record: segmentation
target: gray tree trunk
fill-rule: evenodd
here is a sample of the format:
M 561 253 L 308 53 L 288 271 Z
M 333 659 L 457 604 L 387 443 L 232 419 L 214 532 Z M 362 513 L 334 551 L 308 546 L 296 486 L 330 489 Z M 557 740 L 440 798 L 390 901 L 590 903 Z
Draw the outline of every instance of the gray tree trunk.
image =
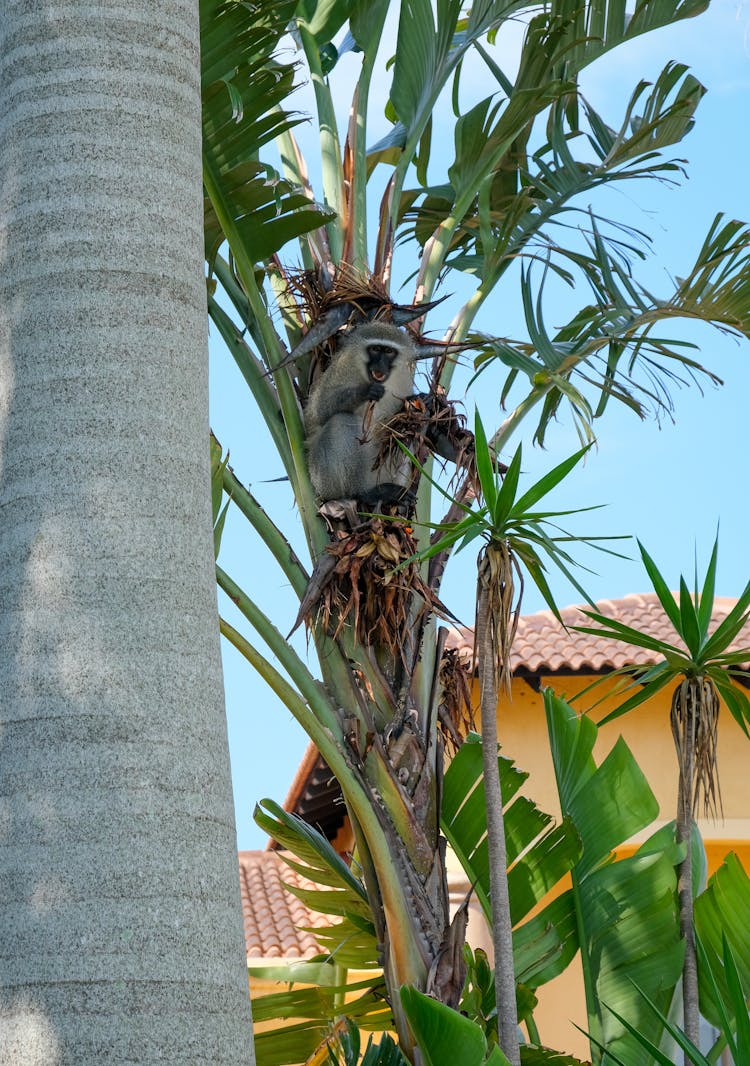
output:
M 0 0 L 0 1061 L 5 1066 L 100 1066 L 104 1063 L 240 1066 L 253 1060 L 218 639 L 209 511 L 205 299 L 202 266 L 198 25 L 197 0 Z

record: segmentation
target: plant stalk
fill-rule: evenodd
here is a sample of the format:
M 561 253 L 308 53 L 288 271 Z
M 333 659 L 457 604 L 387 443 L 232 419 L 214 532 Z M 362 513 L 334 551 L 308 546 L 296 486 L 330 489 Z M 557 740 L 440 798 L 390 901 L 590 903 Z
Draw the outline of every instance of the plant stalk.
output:
M 477 620 L 475 638 L 477 642 L 483 761 L 483 771 L 487 817 L 487 832 L 490 878 L 495 985 L 499 1046 L 513 1065 L 520 1066 L 520 1057 L 510 907 L 507 874 L 507 854 L 498 762 L 497 713 L 497 676 L 490 621 L 490 600 L 488 588 L 480 573 L 477 591 Z
M 694 924 L 692 851 L 692 826 L 694 802 L 696 716 L 700 713 L 701 703 L 693 689 L 702 684 L 703 678 L 685 678 L 674 692 L 672 701 L 671 724 L 678 758 L 679 772 L 676 826 L 677 842 L 685 845 L 685 856 L 678 869 L 678 892 L 680 933 L 685 945 L 682 982 L 683 1004 L 683 1028 L 688 1038 L 695 1046 L 699 1046 L 699 1010 L 697 960 Z M 686 1051 L 683 1064 L 690 1066 L 692 1060 Z

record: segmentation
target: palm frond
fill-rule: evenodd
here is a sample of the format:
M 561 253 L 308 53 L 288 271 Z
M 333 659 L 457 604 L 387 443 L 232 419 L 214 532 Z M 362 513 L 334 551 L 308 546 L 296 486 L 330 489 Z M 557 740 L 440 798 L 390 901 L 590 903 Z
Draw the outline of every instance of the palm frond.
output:
M 263 261 L 296 236 L 321 226 L 331 213 L 310 200 L 304 191 L 281 179 L 270 166 L 258 160 L 259 149 L 301 120 L 281 110 L 293 88 L 294 65 L 279 63 L 273 56 L 295 10 L 294 0 L 275 0 L 260 5 L 251 12 L 242 0 L 200 0 L 204 175 L 210 178 L 205 204 L 205 254 L 210 266 L 225 236 L 232 244 L 241 239 L 254 263 Z

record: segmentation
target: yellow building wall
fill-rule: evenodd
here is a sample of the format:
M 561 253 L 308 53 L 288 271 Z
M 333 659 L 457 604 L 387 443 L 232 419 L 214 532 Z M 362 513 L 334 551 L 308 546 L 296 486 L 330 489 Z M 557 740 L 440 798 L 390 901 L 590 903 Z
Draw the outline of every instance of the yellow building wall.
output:
M 598 764 L 608 754 L 619 735 L 623 736 L 653 790 L 660 808 L 660 822 L 670 821 L 675 815 L 678 773 L 669 720 L 671 695 L 668 688 L 628 714 L 605 725 L 600 730 L 594 754 Z M 750 858 L 750 742 L 723 704 L 719 719 L 718 759 L 723 815 L 717 820 L 698 818 L 698 824 L 707 846 L 710 873 L 719 865 L 729 850 L 737 850 L 745 866 Z M 559 808 L 549 747 L 542 696 L 523 680 L 514 680 L 511 701 L 501 701 L 498 707 L 498 734 L 503 751 L 531 775 L 524 790 L 544 810 L 559 816 Z M 579 701 L 574 697 L 594 681 L 593 677 L 542 678 L 541 683 L 572 703 L 576 710 L 590 713 L 594 721 L 598 721 L 623 701 L 608 694 L 615 684 L 607 681 Z M 649 829 L 641 836 L 644 840 L 654 829 Z M 590 710 L 597 700 L 603 701 Z
M 640 707 L 601 728 L 594 753 L 598 765 L 622 734 L 653 790 L 660 807 L 660 820 L 618 851 L 621 855 L 628 855 L 660 825 L 673 819 L 676 809 L 678 771 L 669 721 L 671 692 L 667 689 Z M 697 819 L 706 847 L 709 874 L 715 870 L 731 850 L 736 851 L 746 869 L 750 870 L 750 742 L 723 704 L 719 720 L 718 760 L 723 814 L 718 820 Z M 515 678 L 510 702 L 502 699 L 498 707 L 498 735 L 503 752 L 530 775 L 523 792 L 543 810 L 559 817 L 560 813 L 549 747 L 542 696 L 529 683 Z M 583 985 L 579 961 L 575 960 L 559 978 L 538 990 L 539 1006 L 535 1014 L 543 1043 L 585 1059 L 589 1056 L 587 1040 L 575 1028 L 573 1022 L 586 1029 Z M 606 682 L 580 700 L 573 699 L 594 681 L 595 677 L 541 678 L 541 687 L 549 686 L 582 713 L 606 696 L 590 713 L 596 723 L 621 702 L 611 695 L 615 682 Z

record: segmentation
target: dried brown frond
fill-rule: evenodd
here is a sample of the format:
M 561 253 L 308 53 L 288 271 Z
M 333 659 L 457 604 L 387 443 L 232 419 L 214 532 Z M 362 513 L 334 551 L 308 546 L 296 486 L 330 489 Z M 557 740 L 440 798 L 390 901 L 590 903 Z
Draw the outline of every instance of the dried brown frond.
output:
M 477 731 L 471 700 L 471 662 L 455 648 L 446 648 L 440 662 L 439 676 L 441 688 L 441 697 L 438 709 L 438 721 L 445 740 L 447 749 L 454 752 L 458 750 L 469 731 Z
M 717 754 L 719 698 L 711 678 L 700 676 L 685 678 L 673 693 L 670 720 L 680 771 L 680 794 L 684 808 L 685 822 L 694 816 L 702 795 L 704 815 L 715 818 L 722 807 L 718 776 Z
M 317 590 L 317 600 L 307 604 L 305 618 L 308 624 L 314 619 L 335 639 L 347 624 L 353 627 L 356 639 L 363 644 L 384 649 L 391 655 L 402 655 L 412 639 L 414 628 L 413 601 L 415 594 L 423 601 L 423 609 L 445 616 L 447 612 L 422 579 L 417 562 L 407 562 L 416 552 L 417 548 L 411 528 L 405 523 L 388 521 L 382 518 L 374 518 L 351 531 L 339 530 L 334 541 L 325 548 L 328 558 L 326 579 Z
M 518 624 L 523 587 L 523 576 L 518 562 L 506 540 L 493 540 L 483 549 L 478 561 L 478 603 L 485 595 L 488 612 L 488 629 L 487 638 L 493 659 L 496 686 L 505 690 L 510 698 L 512 677 L 511 664 L 511 652 Z M 477 647 L 475 642 L 473 669 L 476 668 Z M 516 595 L 516 580 L 518 584 L 518 591 Z
M 343 303 L 352 304 L 362 318 L 382 317 L 378 312 L 381 308 L 387 321 L 387 310 L 392 304 L 390 296 L 379 278 L 344 263 L 339 266 L 331 282 L 318 270 L 288 271 L 288 285 L 305 312 L 309 321 L 314 322 L 329 310 Z

